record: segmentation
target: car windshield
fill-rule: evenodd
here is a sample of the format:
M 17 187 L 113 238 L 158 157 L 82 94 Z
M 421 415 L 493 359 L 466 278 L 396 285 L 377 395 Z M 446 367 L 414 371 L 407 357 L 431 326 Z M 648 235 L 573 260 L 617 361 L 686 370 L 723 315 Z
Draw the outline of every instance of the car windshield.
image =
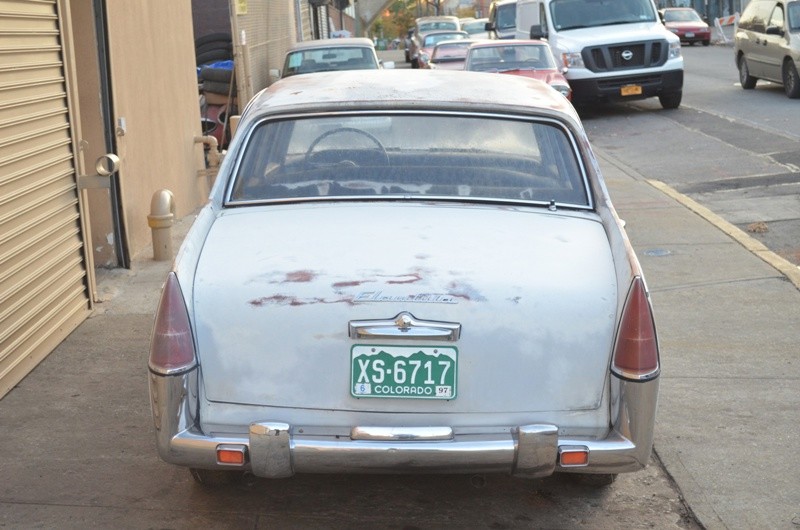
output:
M 465 59 L 468 48 L 471 42 L 465 39 L 463 42 L 444 42 L 439 44 L 435 47 L 431 58 L 431 62 L 463 61 Z
M 246 140 L 229 193 L 229 203 L 363 197 L 412 198 L 421 196 L 466 201 L 515 201 L 548 205 L 554 203 L 584 208 L 591 207 L 585 176 L 572 135 L 552 120 L 532 121 L 480 115 L 373 113 L 362 115 L 351 114 L 267 121 L 257 125 Z
M 656 14 L 649 0 L 553 0 L 550 4 L 551 15 L 554 27 L 560 31 L 572 29 L 586 28 L 610 25 L 656 21 Z
M 680 10 L 664 10 L 664 22 L 702 22 L 702 19 L 696 11 L 690 9 Z
M 287 55 L 284 66 L 283 77 L 299 74 L 325 71 L 367 69 L 379 69 L 373 50 L 367 47 L 349 46 L 347 47 L 331 47 L 302 50 L 291 52 Z
M 424 22 L 419 24 L 418 29 L 419 33 L 425 33 L 433 31 L 444 30 L 458 30 L 458 24 L 454 22 L 448 21 L 435 21 L 431 22 Z
M 516 18 L 516 2 L 511 4 L 505 4 L 497 7 L 496 25 L 496 29 L 502 30 L 515 28 Z
M 457 32 L 455 33 L 450 33 L 432 34 L 425 36 L 424 41 L 423 47 L 427 48 L 432 47 L 438 43 L 444 41 L 466 39 L 468 34 L 461 32 Z
M 478 20 L 468 22 L 462 25 L 462 29 L 471 35 L 482 33 L 486 32 L 485 27 L 487 21 L 488 23 L 488 19 L 476 19 Z
M 499 71 L 519 69 L 556 69 L 556 63 L 549 47 L 545 44 L 531 45 L 506 45 L 481 46 L 472 48 L 469 52 L 467 70 L 476 71 Z

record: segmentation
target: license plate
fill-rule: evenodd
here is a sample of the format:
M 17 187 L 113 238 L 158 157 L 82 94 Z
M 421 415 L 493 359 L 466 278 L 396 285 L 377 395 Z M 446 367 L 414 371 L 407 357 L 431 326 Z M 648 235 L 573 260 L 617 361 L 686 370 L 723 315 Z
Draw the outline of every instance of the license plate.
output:
M 418 399 L 437 399 L 446 400 L 455 399 L 457 392 L 457 366 L 458 352 L 457 348 L 449 346 L 424 347 L 420 346 L 354 345 L 351 349 L 351 396 L 360 397 Z
M 695 34 L 692 32 L 687 32 L 685 35 L 686 38 L 694 38 Z
M 621 96 L 642 95 L 642 87 L 639 85 L 628 85 L 621 87 Z

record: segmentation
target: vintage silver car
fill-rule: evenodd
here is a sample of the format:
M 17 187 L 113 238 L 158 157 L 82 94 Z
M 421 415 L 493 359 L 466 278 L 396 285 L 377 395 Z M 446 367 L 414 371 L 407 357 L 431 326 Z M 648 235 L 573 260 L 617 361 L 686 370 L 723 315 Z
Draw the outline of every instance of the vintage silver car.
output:
M 236 471 L 274 479 L 300 473 L 502 473 L 535 478 L 563 472 L 591 475 L 603 482 L 647 465 L 651 450 L 660 371 L 657 339 L 647 287 L 639 264 L 611 202 L 582 125 L 569 102 L 546 84 L 528 78 L 469 72 L 393 70 L 324 73 L 286 78 L 266 89 L 247 105 L 210 197 L 187 236 L 167 278 L 156 316 L 149 360 L 150 395 L 159 454 L 165 461 L 190 468 L 199 482 L 221 481 Z

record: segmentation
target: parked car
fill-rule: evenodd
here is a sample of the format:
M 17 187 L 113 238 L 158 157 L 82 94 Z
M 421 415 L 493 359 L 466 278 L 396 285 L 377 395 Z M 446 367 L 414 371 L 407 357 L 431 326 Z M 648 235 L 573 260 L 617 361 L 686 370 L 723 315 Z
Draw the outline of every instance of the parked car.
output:
M 460 31 L 460 22 L 458 18 L 453 16 L 429 16 L 416 18 L 414 29 L 411 38 L 409 55 L 412 68 L 419 68 L 420 66 L 417 60 L 421 49 L 423 45 L 424 36 L 429 33 L 440 31 Z
M 485 31 L 489 33 L 491 38 L 502 39 L 514 39 L 517 29 L 516 19 L 517 13 L 517 0 L 495 0 L 490 4 L 488 20 L 485 24 Z
M 463 70 L 465 62 L 467 51 L 470 45 L 476 41 L 469 39 L 460 39 L 462 40 L 444 41 L 440 42 L 434 46 L 430 59 L 426 62 L 425 67 L 429 69 Z
M 711 30 L 709 26 L 694 8 L 682 7 L 672 7 L 659 10 L 660 17 L 666 28 L 677 35 L 681 41 L 692 45 L 697 42 L 701 42 L 704 46 L 708 46 L 711 41 Z
M 547 43 L 539 40 L 517 40 L 489 41 L 472 44 L 467 51 L 464 69 L 469 71 L 492 72 L 533 78 L 545 82 L 567 98 L 571 100 L 571 89 L 569 83 L 556 63 L 552 51 Z
M 745 8 L 739 21 L 734 40 L 735 61 L 739 71 L 739 78 L 743 89 L 754 89 L 759 78 L 783 85 L 786 95 L 790 98 L 800 98 L 800 77 L 797 72 L 800 67 L 800 0 L 751 0 Z
M 469 34 L 472 39 L 488 39 L 492 37 L 486 29 L 486 25 L 490 20 L 487 18 L 479 18 L 464 22 L 461 25 L 461 29 Z
M 367 38 L 333 38 L 304 41 L 294 45 L 286 54 L 282 70 L 271 70 L 270 75 L 274 78 L 283 78 L 299 74 L 338 70 L 374 70 L 382 68 L 394 68 L 394 62 L 381 63 L 378 58 L 373 41 Z
M 198 481 L 224 482 L 236 472 L 277 479 L 300 473 L 503 473 L 534 478 L 563 472 L 593 476 L 601 483 L 647 465 L 651 452 L 660 371 L 658 345 L 649 295 L 642 270 L 611 201 L 586 134 L 571 103 L 540 82 L 522 77 L 446 71 L 397 71 L 342 71 L 290 77 L 272 84 L 247 105 L 206 205 L 198 214 L 165 281 L 154 324 L 149 361 L 149 390 L 159 454 L 165 461 L 190 468 Z
M 469 34 L 463 31 L 435 31 L 426 34 L 421 38 L 417 60 L 418 68 L 426 68 L 433 52 L 434 47 L 440 42 L 449 41 L 462 40 L 469 39 Z

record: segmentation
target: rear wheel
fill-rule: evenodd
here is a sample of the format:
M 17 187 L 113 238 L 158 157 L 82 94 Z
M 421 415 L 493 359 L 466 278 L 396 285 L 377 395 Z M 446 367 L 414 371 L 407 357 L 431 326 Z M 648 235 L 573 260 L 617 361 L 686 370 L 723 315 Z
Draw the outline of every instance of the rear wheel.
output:
M 659 95 L 659 100 L 661 104 L 664 109 L 675 109 L 679 107 L 682 99 L 682 91 L 675 91 Z
M 800 98 L 800 76 L 798 76 L 798 72 L 791 59 L 784 60 L 782 75 L 784 88 L 787 96 L 793 99 Z
M 706 40 L 702 41 L 703 46 L 709 46 L 710 44 L 710 40 Z
M 756 86 L 757 78 L 751 76 L 748 67 L 746 58 L 743 55 L 739 57 L 738 63 L 739 77 L 740 83 L 743 89 L 752 89 Z
M 224 487 L 236 483 L 240 478 L 242 474 L 237 472 L 230 471 L 210 470 L 206 469 L 190 468 L 189 471 L 192 477 L 198 484 L 211 488 Z
M 603 488 L 609 486 L 614 483 L 617 477 L 617 474 L 570 474 L 570 478 L 577 484 L 582 486 L 594 488 Z

